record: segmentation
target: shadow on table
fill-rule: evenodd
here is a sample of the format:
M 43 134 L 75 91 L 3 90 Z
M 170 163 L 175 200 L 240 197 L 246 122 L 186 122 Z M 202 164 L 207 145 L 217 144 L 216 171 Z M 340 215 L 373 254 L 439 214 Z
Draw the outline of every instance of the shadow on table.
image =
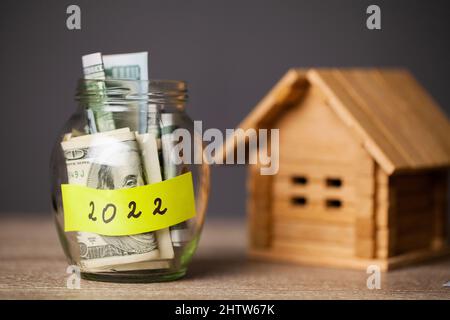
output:
M 211 257 L 211 258 L 206 257 L 202 257 L 194 258 L 189 266 L 185 279 L 200 279 L 239 273 L 243 268 L 247 267 L 254 262 L 249 260 L 244 256 L 238 255 L 240 256 Z
M 215 254 L 210 256 L 203 256 L 195 257 L 189 266 L 185 279 L 189 280 L 194 279 L 204 279 L 249 273 L 256 274 L 275 274 L 295 275 L 295 278 L 311 275 L 324 281 L 338 281 L 346 278 L 349 282 L 358 280 L 358 284 L 362 283 L 365 285 L 368 276 L 365 270 L 360 270 L 333 268 L 303 265 L 291 264 L 274 261 L 267 261 L 253 260 L 249 258 L 244 254 L 226 254 L 222 257 Z M 445 273 L 450 263 L 449 256 L 426 261 L 414 265 L 393 270 L 383 273 L 383 280 L 385 284 L 390 283 L 410 282 L 419 271 L 426 273 L 430 272 Z M 450 277 L 443 277 L 439 284 L 441 286 L 450 280 Z

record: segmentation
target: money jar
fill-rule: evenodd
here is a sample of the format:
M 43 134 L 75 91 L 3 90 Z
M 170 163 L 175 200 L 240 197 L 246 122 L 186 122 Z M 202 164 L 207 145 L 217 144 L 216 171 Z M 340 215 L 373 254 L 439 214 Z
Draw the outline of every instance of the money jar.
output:
M 69 265 L 85 279 L 103 281 L 126 282 L 148 282 L 174 280 L 184 276 L 198 243 L 204 219 L 209 191 L 209 168 L 204 158 L 203 146 L 199 132 L 194 131 L 194 123 L 186 114 L 187 96 L 187 85 L 184 81 L 161 80 L 83 80 L 79 81 L 76 94 L 78 107 L 64 126 L 54 146 L 51 158 L 52 207 L 54 211 L 57 232 Z

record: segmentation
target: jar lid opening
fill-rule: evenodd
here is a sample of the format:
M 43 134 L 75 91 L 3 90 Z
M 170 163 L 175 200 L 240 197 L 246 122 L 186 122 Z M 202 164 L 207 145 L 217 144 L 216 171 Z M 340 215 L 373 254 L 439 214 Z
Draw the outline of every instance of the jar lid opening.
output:
M 114 79 L 79 79 L 76 94 L 76 100 L 81 101 L 93 101 L 93 100 L 106 102 L 131 101 L 145 101 L 151 103 L 177 104 L 186 102 L 188 97 L 187 90 L 187 84 L 185 81 L 173 80 L 156 80 L 158 79 L 144 80 Z

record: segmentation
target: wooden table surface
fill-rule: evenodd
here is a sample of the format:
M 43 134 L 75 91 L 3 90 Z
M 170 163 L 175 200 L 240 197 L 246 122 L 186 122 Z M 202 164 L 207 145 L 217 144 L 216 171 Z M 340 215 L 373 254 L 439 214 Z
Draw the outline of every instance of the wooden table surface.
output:
M 66 263 L 50 215 L 31 216 L 17 215 L 0 217 L 0 299 L 7 299 L 450 299 L 450 288 L 442 285 L 450 280 L 450 258 L 443 259 L 382 274 L 381 290 L 367 290 L 366 282 L 368 275 L 363 271 L 358 271 L 300 266 L 278 263 L 271 263 L 247 260 L 245 252 L 246 238 L 244 222 L 235 220 L 227 221 L 207 220 L 199 247 L 186 277 L 180 280 L 172 282 L 143 284 L 120 284 L 81 280 L 81 289 L 66 289 Z

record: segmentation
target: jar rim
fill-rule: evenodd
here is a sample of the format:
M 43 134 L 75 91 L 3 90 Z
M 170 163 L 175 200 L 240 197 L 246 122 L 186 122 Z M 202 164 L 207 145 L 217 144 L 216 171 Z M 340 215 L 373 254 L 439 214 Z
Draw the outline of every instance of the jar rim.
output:
M 153 103 L 181 103 L 186 102 L 188 97 L 187 92 L 187 82 L 182 80 L 158 79 L 141 80 L 123 79 L 85 79 L 81 78 L 78 82 L 76 94 L 76 100 L 80 101 L 89 100 L 96 100 L 100 99 L 105 102 L 112 101 L 145 101 Z
M 77 80 L 84 82 L 107 82 L 111 81 L 130 82 L 143 82 L 164 83 L 180 83 L 187 84 L 187 80 L 173 79 L 164 79 L 156 78 L 145 80 L 137 79 L 117 78 L 97 79 L 92 79 L 80 78 Z

